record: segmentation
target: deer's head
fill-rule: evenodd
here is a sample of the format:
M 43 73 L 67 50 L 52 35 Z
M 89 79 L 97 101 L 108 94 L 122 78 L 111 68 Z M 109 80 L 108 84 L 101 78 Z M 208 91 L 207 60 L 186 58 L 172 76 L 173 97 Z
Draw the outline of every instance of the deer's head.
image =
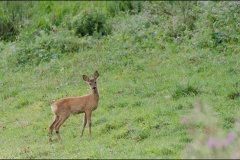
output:
M 88 76 L 84 75 L 83 76 L 83 80 L 87 82 L 88 82 L 89 85 L 92 90 L 97 90 L 97 79 L 99 76 L 99 75 L 98 71 L 95 71 L 93 78 L 89 78 Z

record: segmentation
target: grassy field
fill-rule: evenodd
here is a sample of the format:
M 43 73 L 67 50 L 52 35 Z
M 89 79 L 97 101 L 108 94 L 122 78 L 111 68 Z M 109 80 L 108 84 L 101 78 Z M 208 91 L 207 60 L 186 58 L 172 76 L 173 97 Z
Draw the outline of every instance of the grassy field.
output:
M 0 158 L 128 158 L 240 158 L 238 151 L 240 144 L 240 136 L 238 120 L 240 99 L 240 58 L 239 35 L 239 2 L 196 2 L 190 1 L 166 2 L 47 2 L 0 2 L 0 27 L 6 32 L 1 32 L 0 51 L 0 140 Z M 62 126 L 60 130 L 63 141 L 59 143 L 54 132 L 53 143 L 49 143 L 48 128 L 53 120 L 53 114 L 50 107 L 55 100 L 65 97 L 72 97 L 87 94 L 91 91 L 87 84 L 82 80 L 82 74 L 92 76 L 96 69 L 100 73 L 98 84 L 100 95 L 99 107 L 92 113 L 92 136 L 88 135 L 88 128 L 80 139 L 83 114 L 71 116 Z M 220 145 L 225 136 L 227 143 Z

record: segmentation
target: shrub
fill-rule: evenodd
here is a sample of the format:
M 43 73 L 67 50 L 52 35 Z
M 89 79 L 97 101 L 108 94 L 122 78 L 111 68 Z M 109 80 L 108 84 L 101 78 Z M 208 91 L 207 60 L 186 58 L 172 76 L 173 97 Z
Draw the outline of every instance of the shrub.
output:
M 98 36 L 96 37 L 107 35 L 111 33 L 111 26 L 107 21 L 107 15 L 104 13 L 96 10 L 88 11 L 86 10 L 81 13 L 75 16 L 72 21 L 68 24 L 69 29 L 73 29 L 75 30 L 75 34 L 80 37 L 85 36 Z
M 58 58 L 62 55 L 65 54 L 74 53 L 78 51 L 80 47 L 84 48 L 87 44 L 87 42 L 83 40 L 79 41 L 76 37 L 70 35 L 72 34 L 66 30 L 58 30 L 60 31 L 56 31 L 56 33 L 48 34 L 43 31 L 39 31 L 42 32 L 34 39 L 36 40 L 31 43 L 29 43 L 25 41 L 21 41 L 20 40 L 19 45 L 13 54 L 14 59 L 15 57 L 15 62 L 17 66 L 22 65 L 20 66 L 27 64 L 37 65 L 41 63 L 42 62 L 46 62 L 52 60 L 50 59 Z
M 7 2 L 1 2 L 0 7 L 2 8 L 0 11 L 0 39 L 4 40 L 5 41 L 14 41 L 16 37 L 19 33 L 19 28 L 20 30 L 21 25 L 20 25 L 24 18 L 24 14 L 25 14 L 24 10 L 24 6 L 29 4 L 27 3 L 25 4 L 21 2 L 11 2 L 5 1 Z
M 116 2 L 108 2 L 107 5 L 107 11 L 111 16 L 115 16 L 119 14 L 121 12 L 126 12 L 132 14 L 136 14 L 140 12 L 141 12 L 141 11 L 143 7 L 142 8 L 142 4 L 141 2 L 125 1 L 118 1 Z
M 191 31 L 195 29 L 195 21 L 197 20 L 198 6 L 196 2 L 188 2 L 184 1 L 184 2 L 179 1 L 175 2 L 170 1 L 168 2 L 152 2 L 146 3 L 145 10 L 146 12 L 150 12 L 150 14 L 157 15 L 164 17 L 168 20 L 164 23 L 163 27 L 163 31 L 166 38 L 167 41 L 168 39 L 169 38 L 176 38 L 187 35 L 188 34 L 184 31 Z M 161 25 L 161 22 L 157 22 L 157 24 Z
M 14 22 L 10 21 L 8 22 L 4 22 L 4 20 L 2 19 L 0 19 L 0 39 L 4 40 L 5 41 L 14 41 L 16 36 L 17 34 L 18 36 L 19 31 L 17 26 L 16 26 Z
M 195 30 L 192 34 L 192 40 L 191 40 L 195 46 L 203 48 L 204 47 L 212 48 L 214 52 L 222 53 L 222 51 L 226 51 L 227 49 L 231 49 L 230 45 L 228 44 L 237 44 L 239 41 L 238 25 L 239 17 L 237 14 L 239 11 L 237 2 L 209 2 L 207 3 L 203 2 L 199 2 L 199 5 L 204 5 L 201 7 L 199 7 L 199 11 L 200 15 L 195 23 Z M 235 48 L 236 51 L 237 46 L 233 45 L 234 46 L 233 53 Z

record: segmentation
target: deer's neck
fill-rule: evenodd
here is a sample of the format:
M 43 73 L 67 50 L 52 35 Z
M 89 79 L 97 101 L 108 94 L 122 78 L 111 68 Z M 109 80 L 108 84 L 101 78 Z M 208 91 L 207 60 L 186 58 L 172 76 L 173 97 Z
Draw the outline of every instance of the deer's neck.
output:
M 94 99 L 98 101 L 99 99 L 99 94 L 98 90 L 92 90 L 92 91 L 91 95 L 95 98 Z

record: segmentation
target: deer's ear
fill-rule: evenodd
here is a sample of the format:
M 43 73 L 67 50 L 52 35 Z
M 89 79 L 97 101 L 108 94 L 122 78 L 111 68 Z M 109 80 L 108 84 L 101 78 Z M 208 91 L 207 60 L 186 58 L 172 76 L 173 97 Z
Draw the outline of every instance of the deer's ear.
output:
M 83 80 L 89 82 L 89 80 L 90 80 L 88 76 L 84 75 L 83 76 Z
M 94 76 L 95 81 L 99 76 L 99 75 L 98 71 L 95 71 Z

